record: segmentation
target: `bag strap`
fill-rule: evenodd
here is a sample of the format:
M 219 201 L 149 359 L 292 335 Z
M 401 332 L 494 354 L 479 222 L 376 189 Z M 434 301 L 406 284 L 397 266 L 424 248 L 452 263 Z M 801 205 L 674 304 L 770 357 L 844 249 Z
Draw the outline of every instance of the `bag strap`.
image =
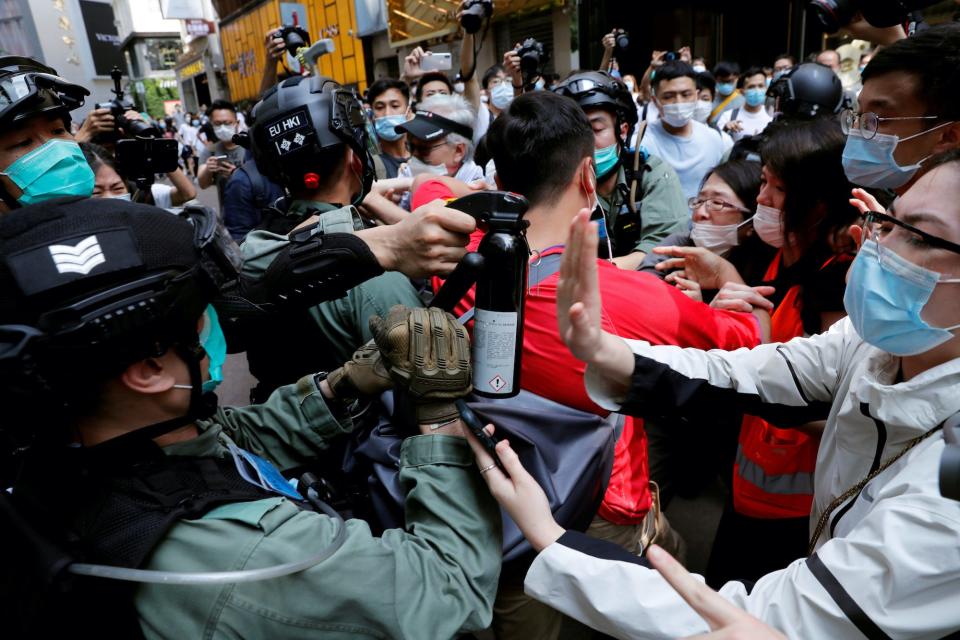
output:
M 841 505 L 851 498 L 856 499 L 868 483 L 888 468 L 907 453 L 934 433 L 942 429 L 944 422 L 909 441 L 900 452 L 885 461 L 877 468 L 830 503 L 821 515 L 808 545 L 808 554 L 813 554 L 816 543 L 823 531 L 832 513 Z
M 644 169 L 648 169 L 647 156 L 642 150 L 641 143 L 647 127 L 647 123 L 645 120 L 640 123 L 640 128 L 638 132 L 636 145 L 634 150 L 633 173 L 631 182 L 629 187 L 628 202 L 628 207 L 631 212 L 636 212 L 636 193 L 638 184 L 640 181 L 640 177 L 641 160 L 644 165 Z
M 736 90 L 722 102 L 713 109 L 708 117 L 708 121 L 713 120 L 722 113 L 728 104 L 733 100 L 741 94 Z
M 539 284 L 555 273 L 559 272 L 563 254 L 558 253 L 541 257 L 534 267 L 528 270 L 528 289 Z M 474 318 L 476 308 L 472 307 L 459 316 L 458 320 L 462 326 Z
M 375 171 L 375 175 L 377 180 L 387 179 L 387 172 L 384 161 L 379 154 L 375 154 L 377 155 L 372 155 Z

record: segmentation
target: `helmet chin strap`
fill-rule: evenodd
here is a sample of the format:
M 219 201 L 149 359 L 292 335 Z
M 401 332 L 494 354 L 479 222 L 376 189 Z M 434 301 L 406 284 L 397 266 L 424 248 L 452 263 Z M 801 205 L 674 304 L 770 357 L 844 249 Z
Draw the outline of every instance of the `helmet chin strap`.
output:
M 186 425 L 209 418 L 213 415 L 217 407 L 217 396 L 213 393 L 203 393 L 202 388 L 203 383 L 200 363 L 205 354 L 200 346 L 186 347 L 178 346 L 173 347 L 187 365 L 190 378 L 190 385 L 174 385 L 173 388 L 185 388 L 191 391 L 190 404 L 186 414 L 164 421 L 143 427 L 96 445 L 90 448 L 98 452 L 113 452 L 127 448 L 133 444 L 151 440 Z

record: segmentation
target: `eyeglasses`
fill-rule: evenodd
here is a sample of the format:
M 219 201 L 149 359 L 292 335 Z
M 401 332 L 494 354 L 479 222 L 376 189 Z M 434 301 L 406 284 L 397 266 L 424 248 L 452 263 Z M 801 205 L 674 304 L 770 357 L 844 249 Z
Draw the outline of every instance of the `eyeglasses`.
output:
M 687 203 L 690 209 L 694 210 L 705 204 L 708 211 L 712 213 L 717 213 L 725 209 L 733 209 L 745 213 L 752 213 L 749 209 L 715 198 L 707 199 L 701 199 L 697 197 L 691 197 Z
M 919 116 L 897 117 L 879 117 L 875 112 L 858 113 L 850 109 L 846 109 L 841 112 L 841 123 L 843 134 L 849 134 L 852 129 L 859 129 L 864 139 L 872 139 L 878 132 L 880 122 L 891 121 L 918 120 L 934 120 L 939 119 L 939 116 Z
M 878 261 L 884 263 L 888 253 L 897 253 L 891 248 L 897 246 L 912 246 L 920 248 L 928 247 L 942 249 L 960 255 L 960 245 L 925 232 L 892 216 L 885 213 L 870 211 L 865 214 L 862 226 L 864 233 L 864 237 L 873 239 L 877 244 Z M 887 241 L 881 245 L 880 239 Z
M 427 146 L 411 143 L 408 138 L 406 143 L 406 147 L 409 153 L 419 157 L 426 157 L 430 155 L 434 149 L 449 144 L 445 141 L 443 141 L 433 145 Z

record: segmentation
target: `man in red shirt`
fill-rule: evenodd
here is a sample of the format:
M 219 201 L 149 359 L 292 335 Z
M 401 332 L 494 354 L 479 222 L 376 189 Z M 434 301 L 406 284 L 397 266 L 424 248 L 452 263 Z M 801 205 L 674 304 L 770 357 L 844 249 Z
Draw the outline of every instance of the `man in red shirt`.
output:
M 522 194 L 529 200 L 527 240 L 533 252 L 530 270 L 536 274 L 541 258 L 563 251 L 572 219 L 583 207 L 594 208 L 597 202 L 593 131 L 585 115 L 575 101 L 549 92 L 531 92 L 516 98 L 491 126 L 485 140 L 497 167 L 497 181 L 502 189 Z M 760 341 L 759 325 L 751 314 L 718 310 L 692 300 L 677 289 L 648 274 L 620 269 L 611 263 L 598 259 L 599 283 L 603 306 L 603 328 L 616 335 L 661 344 L 725 350 L 756 346 Z M 529 289 L 526 302 L 520 387 L 566 405 L 602 415 L 609 413 L 588 399 L 583 382 L 585 364 L 573 357 L 561 339 L 556 316 L 558 274 L 553 274 Z M 612 476 L 598 515 L 588 533 L 620 544 L 638 554 L 641 534 L 653 524 L 644 521 L 652 504 L 647 467 L 647 445 L 641 419 L 628 418 L 616 447 Z M 495 610 L 500 618 L 506 610 L 513 623 L 499 629 L 498 637 L 550 638 L 559 632 L 559 615 L 549 610 L 517 615 L 526 608 L 521 591 L 505 610 L 499 593 Z M 468 186 L 448 178 L 433 178 L 417 184 L 412 203 L 413 207 L 438 198 L 454 198 L 469 192 Z M 474 305 L 472 290 L 457 308 L 460 313 Z M 474 233 L 468 248 L 475 251 L 483 233 Z

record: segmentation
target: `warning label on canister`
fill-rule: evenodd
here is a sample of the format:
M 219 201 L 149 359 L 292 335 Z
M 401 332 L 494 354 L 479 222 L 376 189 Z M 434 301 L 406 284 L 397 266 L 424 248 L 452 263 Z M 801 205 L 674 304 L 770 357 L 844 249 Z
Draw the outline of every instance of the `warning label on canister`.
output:
M 497 312 L 477 308 L 476 312 L 473 336 L 473 363 L 474 385 L 478 391 L 489 393 L 510 394 L 514 387 L 514 371 L 516 338 L 518 327 L 518 312 Z

